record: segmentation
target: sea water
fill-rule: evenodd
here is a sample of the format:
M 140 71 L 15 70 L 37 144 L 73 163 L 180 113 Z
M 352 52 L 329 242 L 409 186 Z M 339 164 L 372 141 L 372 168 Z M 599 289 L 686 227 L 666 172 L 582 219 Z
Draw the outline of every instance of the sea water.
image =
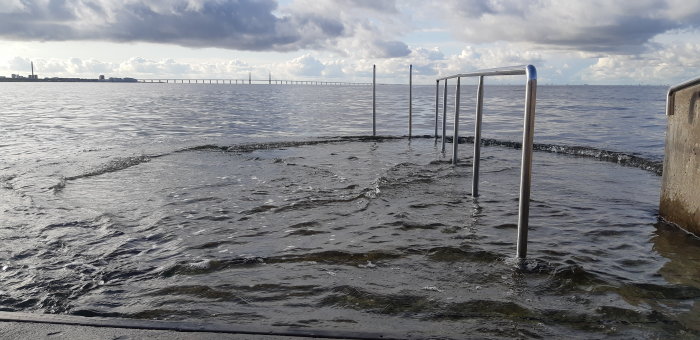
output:
M 283 329 L 290 326 L 345 331 L 373 331 L 420 337 L 627 338 L 692 338 L 700 335 L 700 240 L 657 220 L 665 125 L 665 88 L 644 86 L 539 86 L 538 93 L 528 259 L 524 267 L 514 265 L 524 90 L 521 86 L 486 86 L 479 198 L 471 197 L 472 138 L 459 145 L 459 163 L 451 165 L 451 139 L 446 154 L 441 153 L 441 140 L 433 138 L 435 122 L 435 86 L 415 86 L 412 140 L 401 136 L 408 135 L 408 86 L 381 85 L 377 89 L 377 138 L 372 138 L 371 86 L 19 83 L 0 85 L 3 101 L 0 117 L 0 302 L 1 310 L 126 318 L 198 321 Z M 473 136 L 474 86 L 462 86 L 460 134 Z M 453 134 L 454 88 L 449 86 L 447 135 Z

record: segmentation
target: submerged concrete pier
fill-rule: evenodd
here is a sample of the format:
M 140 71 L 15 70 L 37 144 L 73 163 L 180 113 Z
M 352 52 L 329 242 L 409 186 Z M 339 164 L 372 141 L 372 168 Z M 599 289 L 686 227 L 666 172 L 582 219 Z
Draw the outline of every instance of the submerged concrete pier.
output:
M 700 77 L 675 86 L 669 89 L 667 101 L 667 109 L 668 123 L 667 127 L 660 206 L 660 215 L 665 219 L 696 235 L 700 236 Z

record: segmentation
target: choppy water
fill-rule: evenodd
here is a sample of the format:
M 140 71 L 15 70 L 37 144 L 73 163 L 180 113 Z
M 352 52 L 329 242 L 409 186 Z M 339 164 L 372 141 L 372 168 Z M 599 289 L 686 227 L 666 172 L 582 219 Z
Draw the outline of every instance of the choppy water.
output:
M 529 257 L 526 268 L 514 266 L 523 88 L 517 86 L 486 87 L 480 198 L 470 197 L 472 144 L 460 144 L 461 164 L 453 166 L 433 138 L 367 138 L 371 130 L 371 88 L 362 87 L 129 84 L 0 84 L 5 101 L 0 118 L 3 139 L 0 146 L 0 306 L 1 310 L 150 319 L 189 320 L 283 328 L 289 326 L 352 331 L 378 331 L 418 337 L 573 338 L 693 338 L 700 335 L 700 240 L 656 221 L 663 151 L 665 87 L 540 86 L 538 93 Z M 407 86 L 378 87 L 378 132 L 385 137 L 407 134 Z M 433 134 L 434 86 L 419 86 L 414 91 L 414 135 Z M 464 89 L 461 130 L 471 134 L 474 90 Z

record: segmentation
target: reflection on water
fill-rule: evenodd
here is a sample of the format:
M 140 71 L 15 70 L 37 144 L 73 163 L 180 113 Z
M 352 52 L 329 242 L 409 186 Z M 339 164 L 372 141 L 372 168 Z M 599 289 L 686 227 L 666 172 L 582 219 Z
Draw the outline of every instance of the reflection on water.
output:
M 654 245 L 653 249 L 667 260 L 657 273 L 670 283 L 683 287 L 683 286 L 692 287 L 700 291 L 700 268 L 697 263 L 700 262 L 700 239 L 679 229 L 674 226 L 661 222 L 657 223 L 657 230 L 652 238 Z M 692 302 L 689 311 L 687 305 L 678 308 L 686 311 L 681 312 L 678 318 L 685 326 L 696 331 L 700 331 L 700 294 L 696 292 L 694 301 Z
M 659 272 L 665 279 L 672 283 L 694 286 L 700 289 L 700 267 L 693 265 L 692 260 L 700 260 L 700 245 L 698 238 L 679 229 L 673 226 L 661 222 L 657 225 L 657 229 L 651 239 L 654 244 L 653 249 L 658 253 L 668 259 Z

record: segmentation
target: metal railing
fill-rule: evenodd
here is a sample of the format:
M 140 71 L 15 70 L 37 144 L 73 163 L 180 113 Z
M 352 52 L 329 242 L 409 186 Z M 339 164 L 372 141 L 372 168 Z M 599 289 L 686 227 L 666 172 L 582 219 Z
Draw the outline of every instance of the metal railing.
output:
M 700 78 L 695 78 L 676 85 L 669 88 L 667 95 L 666 115 L 673 115 L 674 113 L 675 95 L 674 97 L 675 92 L 676 92 L 695 85 L 700 84 Z
M 436 79 L 435 132 L 435 139 L 438 135 L 439 98 L 440 82 L 444 80 L 443 103 L 442 136 L 442 152 L 445 153 L 445 142 L 447 107 L 447 80 L 456 78 L 453 147 L 452 164 L 457 163 L 460 98 L 460 78 L 479 77 L 477 92 L 474 145 L 472 195 L 474 197 L 478 197 L 481 133 L 482 114 L 483 110 L 484 77 L 491 76 L 514 75 L 526 75 L 526 81 L 523 136 L 519 201 L 518 232 L 516 253 L 518 258 L 522 259 L 526 257 L 527 247 L 532 160 L 537 80 L 536 68 L 531 65 L 525 65 L 483 70 L 455 75 Z

